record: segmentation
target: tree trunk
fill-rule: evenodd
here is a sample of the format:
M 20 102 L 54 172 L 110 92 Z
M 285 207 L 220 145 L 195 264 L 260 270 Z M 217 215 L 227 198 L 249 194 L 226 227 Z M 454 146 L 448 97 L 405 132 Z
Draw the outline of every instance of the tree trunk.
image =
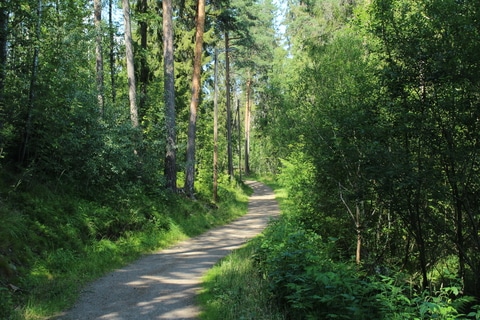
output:
M 41 31 L 42 4 L 42 0 L 38 0 L 37 5 L 37 16 L 36 35 L 32 60 L 31 74 L 29 91 L 28 102 L 28 107 L 27 116 L 24 133 L 24 140 L 21 149 L 19 158 L 19 162 L 22 164 L 25 160 L 27 155 L 29 142 L 32 131 L 32 123 L 33 111 L 36 93 L 35 89 L 37 80 L 38 67 L 39 63 L 39 51 Z
M 114 105 L 116 101 L 115 76 L 115 53 L 114 49 L 115 47 L 115 35 L 113 21 L 113 0 L 109 0 L 109 33 L 110 41 L 109 56 L 110 72 L 111 90 L 111 94 L 112 102 Z
M 4 91 L 6 74 L 7 58 L 7 44 L 8 22 L 8 13 L 5 7 L 0 7 L 0 104 L 2 103 L 4 98 L 3 95 Z
M 356 255 L 356 263 L 359 264 L 361 263 L 361 249 L 362 243 L 361 224 L 361 210 L 359 205 L 357 201 L 356 203 L 356 219 L 355 223 L 357 235 Z
M 215 203 L 218 202 L 218 61 L 217 63 L 218 57 L 218 51 L 219 50 L 215 49 L 214 64 L 214 143 L 213 166 L 213 200 Z
M 204 26 L 205 22 L 205 0 L 198 0 L 198 4 L 196 22 L 196 32 L 194 56 L 194 65 L 192 81 L 192 94 L 190 106 L 190 116 L 188 130 L 187 155 L 185 181 L 185 192 L 192 198 L 194 194 L 195 169 L 196 127 L 197 109 L 199 104 L 201 85 L 201 70 Z
M 230 76 L 229 53 L 229 37 L 228 32 L 225 32 L 225 41 L 226 69 L 225 74 L 226 72 L 225 79 L 226 94 L 227 128 L 227 146 L 228 168 L 228 174 L 231 180 L 234 178 L 233 165 L 232 139 L 232 116 L 230 100 Z
M 239 157 L 238 168 L 240 182 L 242 179 L 242 169 L 241 165 L 242 161 L 241 156 L 241 134 L 240 107 L 240 99 L 238 98 L 236 98 L 236 103 L 237 119 L 238 119 L 237 123 L 238 137 L 238 155 Z
M 420 208 L 424 206 L 424 205 L 420 203 L 419 196 L 420 190 L 416 190 L 415 200 L 412 202 L 409 197 L 408 203 L 409 202 L 408 210 L 410 211 L 410 222 L 413 226 L 415 240 L 417 245 L 418 249 L 420 268 L 422 276 L 422 288 L 425 290 L 429 288 L 428 273 L 427 266 L 426 243 L 425 245 L 423 226 L 421 218 L 422 212 Z
M 359 204 L 358 200 L 355 201 L 355 214 L 352 210 L 343 195 L 343 190 L 344 188 L 340 182 L 339 185 L 339 193 L 340 199 L 346 208 L 355 226 L 356 235 L 357 239 L 356 246 L 356 263 L 360 265 L 361 259 L 361 247 L 362 243 L 361 224 L 362 213 Z
M 450 131 L 446 127 L 442 127 L 442 133 L 448 152 L 443 158 L 443 164 L 447 180 L 450 186 L 451 200 L 453 204 L 455 221 L 455 245 L 457 249 L 458 263 L 458 276 L 464 284 L 465 276 L 465 268 L 466 260 L 465 247 L 464 230 L 463 225 L 464 221 L 463 212 L 463 206 L 469 201 L 465 201 L 463 194 L 460 190 L 463 189 L 461 184 L 458 182 L 464 180 L 458 178 L 458 172 L 455 159 L 453 155 L 457 154 L 454 140 Z
M 139 109 L 143 116 L 144 109 L 147 99 L 147 89 L 149 77 L 149 71 L 147 61 L 147 23 L 145 18 L 143 18 L 139 21 L 140 41 L 141 52 L 140 57 L 140 74 L 139 78 L 140 86 Z M 138 7 L 140 15 L 146 15 L 148 8 L 147 0 L 138 0 Z
M 165 165 L 164 172 L 166 180 L 166 188 L 167 188 L 175 192 L 176 188 L 177 172 L 176 174 L 176 151 L 175 147 L 176 139 L 176 118 L 175 103 L 174 70 L 174 57 L 173 34 L 172 9 L 172 0 L 162 0 L 163 14 L 163 31 L 164 53 L 164 86 L 166 129 L 166 146 Z
M 102 45 L 103 39 L 102 35 L 101 20 L 102 5 L 101 0 L 94 0 L 94 22 L 96 33 L 96 75 L 97 97 L 101 118 L 104 114 L 104 81 L 103 58 L 103 52 Z
M 132 37 L 130 18 L 130 9 L 129 0 L 122 0 L 123 9 L 125 26 L 125 38 L 126 56 L 127 72 L 129 93 L 130 109 L 130 116 L 133 128 L 137 128 L 139 126 L 138 111 L 136 100 L 136 86 L 134 68 L 133 44 Z
M 7 44 L 8 22 L 8 13 L 6 8 L 2 6 L 0 9 L 0 131 L 3 127 L 4 117 L 5 99 L 4 95 L 5 89 L 6 71 L 7 65 Z M 3 144 L 0 140 L 0 154 L 1 156 Z
M 247 176 L 250 172 L 249 162 L 250 140 L 250 130 L 251 108 L 251 100 L 250 96 L 251 86 L 251 80 L 250 78 L 247 82 L 246 92 L 246 96 L 245 119 L 245 142 L 244 153 L 245 151 L 244 159 L 245 163 L 244 167 L 245 173 Z

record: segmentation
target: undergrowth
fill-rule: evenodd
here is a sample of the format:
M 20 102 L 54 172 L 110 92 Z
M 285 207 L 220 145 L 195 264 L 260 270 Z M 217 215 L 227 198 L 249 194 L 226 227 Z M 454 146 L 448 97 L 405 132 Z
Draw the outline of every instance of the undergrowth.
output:
M 454 279 L 446 285 L 430 290 L 420 290 L 409 275 L 392 269 L 387 272 L 369 273 L 351 261 L 345 261 L 337 249 L 337 239 L 333 238 L 325 239 L 310 230 L 304 229 L 302 223 L 289 214 L 288 206 L 282 206 L 286 198 L 285 190 L 270 179 L 267 183 L 275 189 L 282 211 L 282 218 L 270 224 L 262 234 L 215 266 L 204 279 L 203 290 L 199 300 L 203 309 L 202 319 L 377 319 L 442 319 L 446 320 L 459 319 L 480 319 L 480 307 L 474 298 L 462 294 Z
M 4 187 L 0 191 L 0 300 L 0 319 L 39 319 L 51 316 L 71 306 L 78 296 L 80 290 L 86 283 L 134 260 L 142 254 L 165 247 L 173 243 L 199 234 L 210 228 L 226 223 L 246 213 L 248 198 L 247 189 L 239 184 L 224 182 L 219 189 L 221 200 L 218 204 L 211 204 L 209 192 L 199 193 L 194 201 L 183 196 L 160 191 L 153 191 L 139 184 L 132 184 L 126 187 L 105 190 L 93 197 L 64 188 L 48 185 L 34 184 L 21 188 Z
M 350 261 L 343 261 L 338 253 L 336 246 L 336 239 L 323 239 L 313 232 L 302 228 L 295 220 L 285 217 L 269 226 L 261 238 L 254 257 L 259 271 L 269 283 L 269 291 L 273 293 L 278 304 L 285 306 L 287 317 L 293 319 L 444 319 L 480 319 L 480 314 L 474 298 L 462 295 L 460 287 L 453 284 L 434 290 L 420 290 L 411 279 L 410 275 L 397 271 L 391 270 L 387 273 L 368 274 L 363 268 Z

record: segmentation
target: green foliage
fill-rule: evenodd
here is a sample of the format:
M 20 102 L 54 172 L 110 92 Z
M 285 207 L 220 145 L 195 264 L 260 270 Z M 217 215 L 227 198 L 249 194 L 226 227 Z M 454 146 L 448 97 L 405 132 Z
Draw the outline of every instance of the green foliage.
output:
M 309 187 L 313 182 L 315 175 L 315 169 L 311 158 L 303 152 L 304 145 L 298 145 L 293 147 L 292 146 L 292 151 L 286 160 L 281 160 L 282 166 L 278 175 L 278 181 L 287 191 L 292 198 L 308 198 L 308 194 L 304 194 L 310 189 Z
M 475 311 L 469 312 L 467 316 L 477 320 L 480 319 L 480 305 L 476 305 L 471 308 L 471 309 Z
M 280 171 L 277 177 L 278 182 L 285 190 L 289 196 L 285 204 L 289 212 L 305 222 L 305 225 L 312 229 L 316 229 L 317 221 L 315 221 L 317 217 L 314 210 L 315 205 L 314 203 L 317 196 L 311 187 L 314 182 L 316 170 L 311 158 L 302 150 L 306 146 L 303 144 L 299 144 L 292 147 L 292 152 L 285 160 L 281 160 L 282 165 L 279 170 Z M 297 199 L 294 201 L 288 199 Z
M 362 305 L 369 289 L 362 281 L 358 280 L 358 273 L 354 267 L 335 261 L 334 241 L 325 243 L 317 234 L 302 229 L 293 223 L 280 221 L 272 225 L 265 233 L 256 255 L 261 270 L 271 285 L 270 291 L 279 299 L 279 303 L 288 305 L 289 314 L 299 319 L 309 319 L 318 318 L 325 319 L 337 317 L 353 317 L 359 319 L 365 316 L 364 311 L 375 315 L 375 310 Z
M 478 39 L 480 34 L 471 28 L 479 9 L 478 4 L 449 1 L 424 1 L 420 3 L 399 0 L 395 1 L 376 1 L 372 3 L 368 25 L 375 55 L 382 67 L 379 74 L 385 94 L 385 120 L 391 128 L 389 139 L 381 143 L 389 156 L 397 159 L 397 166 L 383 164 L 385 174 L 389 178 L 383 178 L 378 189 L 379 197 L 395 204 L 393 211 L 405 221 L 405 226 L 415 237 L 420 257 L 418 262 L 422 270 L 425 286 L 427 264 L 434 265 L 442 249 L 449 252 L 448 247 L 458 247 L 459 273 L 466 279 L 465 284 L 467 291 L 478 296 L 480 282 L 478 278 L 479 270 L 477 252 L 466 239 L 470 237 L 478 242 L 477 226 L 472 231 L 471 224 L 478 226 L 479 213 L 476 205 L 471 209 L 470 194 L 477 192 L 478 184 L 473 182 L 478 175 L 476 146 L 478 127 L 476 112 L 478 101 L 475 87 L 480 81 L 473 65 L 471 52 L 478 49 L 478 42 L 470 39 Z M 437 248 L 438 233 L 449 239 L 444 248 Z M 459 20 L 450 15 L 455 11 L 463 17 Z
M 479 111 L 479 2 L 450 0 L 288 1 L 285 19 L 286 34 L 274 34 L 272 0 L 212 2 L 207 17 L 206 52 L 213 43 L 221 43 L 222 31 L 229 30 L 236 41 L 236 50 L 231 52 L 232 81 L 237 97 L 244 96 L 245 82 L 252 82 L 253 111 L 251 167 L 261 172 L 280 173 L 279 180 L 290 195 L 283 205 L 293 214 L 285 227 L 275 226 L 257 255 L 267 277 L 273 277 L 283 300 L 306 317 L 317 317 L 311 311 L 318 306 L 326 310 L 322 317 L 334 317 L 338 310 L 328 309 L 347 304 L 352 308 L 341 311 L 338 316 L 364 318 L 363 304 L 384 317 L 388 312 L 399 318 L 458 318 L 454 288 L 431 293 L 413 291 L 397 278 L 372 279 L 340 259 L 351 257 L 357 240 L 361 240 L 361 258 L 370 277 L 378 265 L 410 272 L 409 279 L 425 289 L 440 287 L 441 282 L 450 288 L 458 280 L 440 271 L 449 259 L 449 273 L 461 276 L 465 292 L 480 296 L 479 233 L 480 220 Z M 2 3 L 2 48 L 0 102 L 0 221 L 0 265 L 7 276 L 0 286 L 2 313 L 13 309 L 23 292 L 7 285 L 18 283 L 52 300 L 72 282 L 50 286 L 51 294 L 38 288 L 82 261 L 82 252 L 100 252 L 121 263 L 120 252 L 134 252 L 143 246 L 154 246 L 159 240 L 152 234 L 175 232 L 190 235 L 244 210 L 244 196 L 238 196 L 239 186 L 221 174 L 219 192 L 224 208 L 211 204 L 212 106 L 206 102 L 199 111 L 197 203 L 184 200 L 163 191 L 164 126 L 160 35 L 161 23 L 156 2 L 148 1 L 146 11 L 134 14 L 134 23 L 147 25 L 147 43 L 136 47 L 136 56 L 148 73 L 141 72 L 142 129 L 133 129 L 129 124 L 126 78 L 121 43 L 104 41 L 104 51 L 112 53 L 113 65 L 104 63 L 112 78 L 104 86 L 112 92 L 105 99 L 104 113 L 100 115 L 95 84 L 94 59 L 95 34 L 88 1 L 76 0 L 64 2 L 21 0 Z M 195 1 L 182 1 L 175 7 L 176 87 L 179 171 L 183 166 L 192 62 Z M 242 134 L 234 130 L 233 140 L 240 153 Z M 221 128 L 219 150 L 226 150 L 223 127 Z M 209 81 L 209 59 L 206 55 L 204 80 Z M 225 166 L 225 154 L 220 154 L 220 172 Z M 335 249 L 324 239 L 337 238 Z M 30 266 L 35 274 L 25 281 Z M 112 32 L 115 36 L 119 26 L 111 25 Z M 241 130 L 241 118 L 234 123 Z
M 283 160 L 280 178 L 290 193 L 289 205 L 303 228 L 315 232 L 325 238 L 336 237 L 339 250 L 344 258 L 352 257 L 359 242 L 359 256 L 369 273 L 379 264 L 394 269 L 401 268 L 412 275 L 421 275 L 414 280 L 421 288 L 438 287 L 442 281 L 434 273 L 448 257 L 457 256 L 450 270 L 463 279 L 465 292 L 478 297 L 480 290 L 478 243 L 479 203 L 475 194 L 479 192 L 478 141 L 479 124 L 478 119 L 478 55 L 471 54 L 478 48 L 480 34 L 475 26 L 480 8 L 478 3 L 451 1 L 378 0 L 364 3 L 344 1 L 293 1 L 288 3 L 286 53 L 277 52 L 276 73 L 265 92 L 271 102 L 261 109 L 259 124 L 270 154 L 280 155 Z M 299 149 L 289 149 L 289 145 L 302 145 Z
M 419 291 L 409 284 L 406 275 L 400 273 L 387 276 L 379 273 L 368 277 L 360 267 L 353 264 L 340 261 L 335 246 L 335 240 L 324 241 L 315 233 L 303 230 L 300 226 L 287 219 L 283 219 L 269 226 L 260 240 L 255 253 L 255 259 L 260 271 L 270 285 L 270 291 L 278 300 L 278 304 L 286 306 L 287 314 L 298 319 L 464 319 L 476 317 L 473 311 L 467 315 L 460 312 L 468 309 L 476 299 L 461 295 L 459 287 L 445 287 L 435 292 Z

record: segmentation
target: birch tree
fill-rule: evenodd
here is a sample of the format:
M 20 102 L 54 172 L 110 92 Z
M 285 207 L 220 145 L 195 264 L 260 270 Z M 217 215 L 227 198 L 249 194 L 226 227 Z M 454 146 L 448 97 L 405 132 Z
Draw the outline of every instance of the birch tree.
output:
M 103 116 L 104 110 L 104 81 L 103 58 L 102 41 L 103 41 L 101 24 L 102 20 L 101 14 L 102 10 L 102 5 L 101 0 L 94 0 L 94 22 L 96 33 L 96 75 L 97 97 L 101 116 Z
M 130 7 L 129 0 L 122 0 L 124 18 L 125 28 L 125 42 L 126 56 L 127 72 L 129 93 L 130 109 L 130 115 L 132 126 L 136 129 L 139 125 L 138 112 L 136 101 L 136 90 L 135 73 L 134 66 L 133 45 L 131 28 L 130 15 Z
M 175 113 L 174 61 L 173 32 L 172 9 L 172 0 L 162 0 L 163 14 L 163 31 L 164 53 L 164 91 L 165 105 L 166 137 L 166 146 L 165 165 L 164 172 L 166 180 L 166 187 L 172 191 L 176 191 L 176 182 L 177 178 L 176 171 L 176 151 L 175 147 L 176 139 L 176 111 Z
M 112 103 L 115 104 L 116 100 L 116 92 L 115 69 L 115 31 L 113 23 L 113 0 L 109 0 L 108 4 L 109 8 L 108 10 L 109 18 L 109 40 L 110 44 L 109 53 L 110 77 L 111 89 L 111 95 Z

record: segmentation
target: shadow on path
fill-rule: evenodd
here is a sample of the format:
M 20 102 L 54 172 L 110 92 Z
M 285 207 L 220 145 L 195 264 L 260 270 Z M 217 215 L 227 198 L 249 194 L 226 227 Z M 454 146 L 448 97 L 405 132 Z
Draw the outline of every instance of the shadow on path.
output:
M 180 243 L 168 249 L 145 256 L 129 266 L 115 271 L 98 280 L 85 288 L 75 306 L 62 314 L 55 319 L 116 319 L 120 320 L 133 319 L 196 319 L 200 312 L 199 308 L 195 304 L 195 293 L 200 289 L 201 277 L 209 269 L 221 258 L 227 255 L 233 250 L 242 246 L 245 242 L 259 233 L 264 229 L 271 218 L 279 214 L 279 208 L 272 190 L 259 182 L 246 181 L 255 191 L 249 199 L 248 213 L 244 216 L 228 225 L 208 231 L 202 235 Z

